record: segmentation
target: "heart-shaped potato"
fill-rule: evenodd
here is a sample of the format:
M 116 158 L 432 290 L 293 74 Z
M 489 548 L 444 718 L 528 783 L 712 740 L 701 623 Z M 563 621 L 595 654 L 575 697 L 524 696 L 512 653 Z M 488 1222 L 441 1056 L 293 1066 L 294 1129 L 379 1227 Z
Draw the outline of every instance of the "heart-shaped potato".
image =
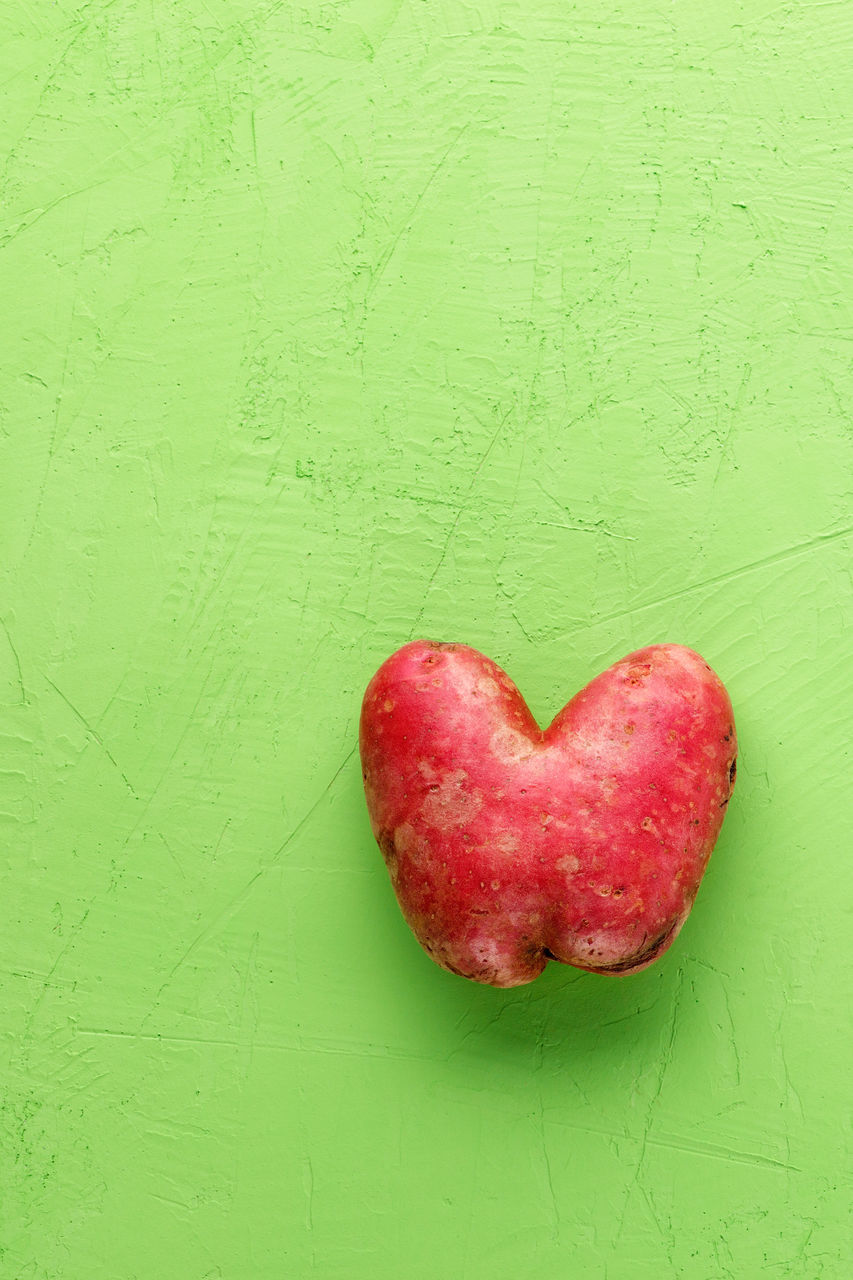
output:
M 737 748 L 732 707 L 723 683 L 698 653 L 677 644 L 653 645 L 628 655 L 595 678 L 565 706 L 545 731 L 540 729 L 514 683 L 495 663 L 469 646 L 417 640 L 402 647 L 383 664 L 367 686 L 361 714 L 360 749 L 369 816 L 403 914 L 429 956 L 452 973 L 503 988 L 531 982 L 552 958 L 596 973 L 627 974 L 645 968 L 668 948 L 688 916 L 720 828 L 734 784 Z

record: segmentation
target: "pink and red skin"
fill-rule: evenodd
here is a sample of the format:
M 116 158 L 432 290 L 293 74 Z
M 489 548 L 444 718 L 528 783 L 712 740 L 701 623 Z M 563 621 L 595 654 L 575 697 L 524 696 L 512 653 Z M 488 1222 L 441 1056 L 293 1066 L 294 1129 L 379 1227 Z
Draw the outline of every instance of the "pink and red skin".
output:
M 647 967 L 670 946 L 691 909 L 733 790 L 737 747 L 731 703 L 722 682 L 698 653 L 677 644 L 653 645 L 630 654 L 591 681 L 542 732 L 513 682 L 494 662 L 469 646 L 416 640 L 399 649 L 379 668 L 366 689 L 361 715 L 360 748 L 368 813 L 404 916 L 429 956 L 452 973 L 503 988 L 534 981 L 551 958 L 595 973 L 630 974 Z

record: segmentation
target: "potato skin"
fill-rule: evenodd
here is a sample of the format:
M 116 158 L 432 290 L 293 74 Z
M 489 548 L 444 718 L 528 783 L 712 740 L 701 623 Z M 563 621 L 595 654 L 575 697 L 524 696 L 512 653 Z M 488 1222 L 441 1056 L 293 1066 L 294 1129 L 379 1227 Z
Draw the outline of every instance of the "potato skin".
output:
M 362 702 L 360 748 L 368 814 L 403 914 L 424 949 L 441 966 L 466 978 L 504 988 L 535 980 L 550 958 L 601 974 L 630 974 L 648 966 L 669 947 L 688 916 L 722 823 L 734 783 L 737 747 L 732 706 L 722 682 L 697 652 L 676 644 L 651 645 L 622 658 L 577 693 L 543 732 L 511 679 L 490 659 L 468 646 L 416 639 L 391 655 L 371 679 Z

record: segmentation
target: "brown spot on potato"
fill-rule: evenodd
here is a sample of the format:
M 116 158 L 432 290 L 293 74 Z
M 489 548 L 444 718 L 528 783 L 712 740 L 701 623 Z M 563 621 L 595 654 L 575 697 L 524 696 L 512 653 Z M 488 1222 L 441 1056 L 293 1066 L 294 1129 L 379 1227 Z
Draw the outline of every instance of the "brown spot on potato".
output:
M 390 832 L 383 830 L 378 833 L 377 838 L 377 842 L 384 857 L 387 858 L 394 852 L 394 843 L 393 838 Z
M 377 840 L 392 881 L 395 882 L 398 874 L 398 859 L 396 846 L 392 834 L 385 829 L 378 834 Z

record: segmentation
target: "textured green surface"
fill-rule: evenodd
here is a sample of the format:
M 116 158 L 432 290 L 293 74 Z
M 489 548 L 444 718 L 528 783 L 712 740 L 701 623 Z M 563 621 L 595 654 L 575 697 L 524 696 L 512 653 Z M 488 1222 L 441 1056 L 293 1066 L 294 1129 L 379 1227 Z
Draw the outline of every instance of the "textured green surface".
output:
M 15 1280 L 399 1280 L 541 1277 L 850 1280 L 851 1258 L 851 688 L 853 477 L 853 5 L 832 3 L 342 0 L 314 6 L 215 0 L 10 3 L 0 13 L 2 164 L 0 815 L 2 821 L 0 1273 Z M 381 659 L 413 634 L 468 641 L 504 664 L 544 720 L 602 666 L 642 643 L 671 639 L 698 647 L 729 684 L 743 749 L 738 790 L 693 916 L 667 957 L 640 977 L 614 981 L 552 966 L 533 987 L 499 993 L 444 974 L 421 953 L 400 917 L 366 820 L 354 747 L 361 690 Z

